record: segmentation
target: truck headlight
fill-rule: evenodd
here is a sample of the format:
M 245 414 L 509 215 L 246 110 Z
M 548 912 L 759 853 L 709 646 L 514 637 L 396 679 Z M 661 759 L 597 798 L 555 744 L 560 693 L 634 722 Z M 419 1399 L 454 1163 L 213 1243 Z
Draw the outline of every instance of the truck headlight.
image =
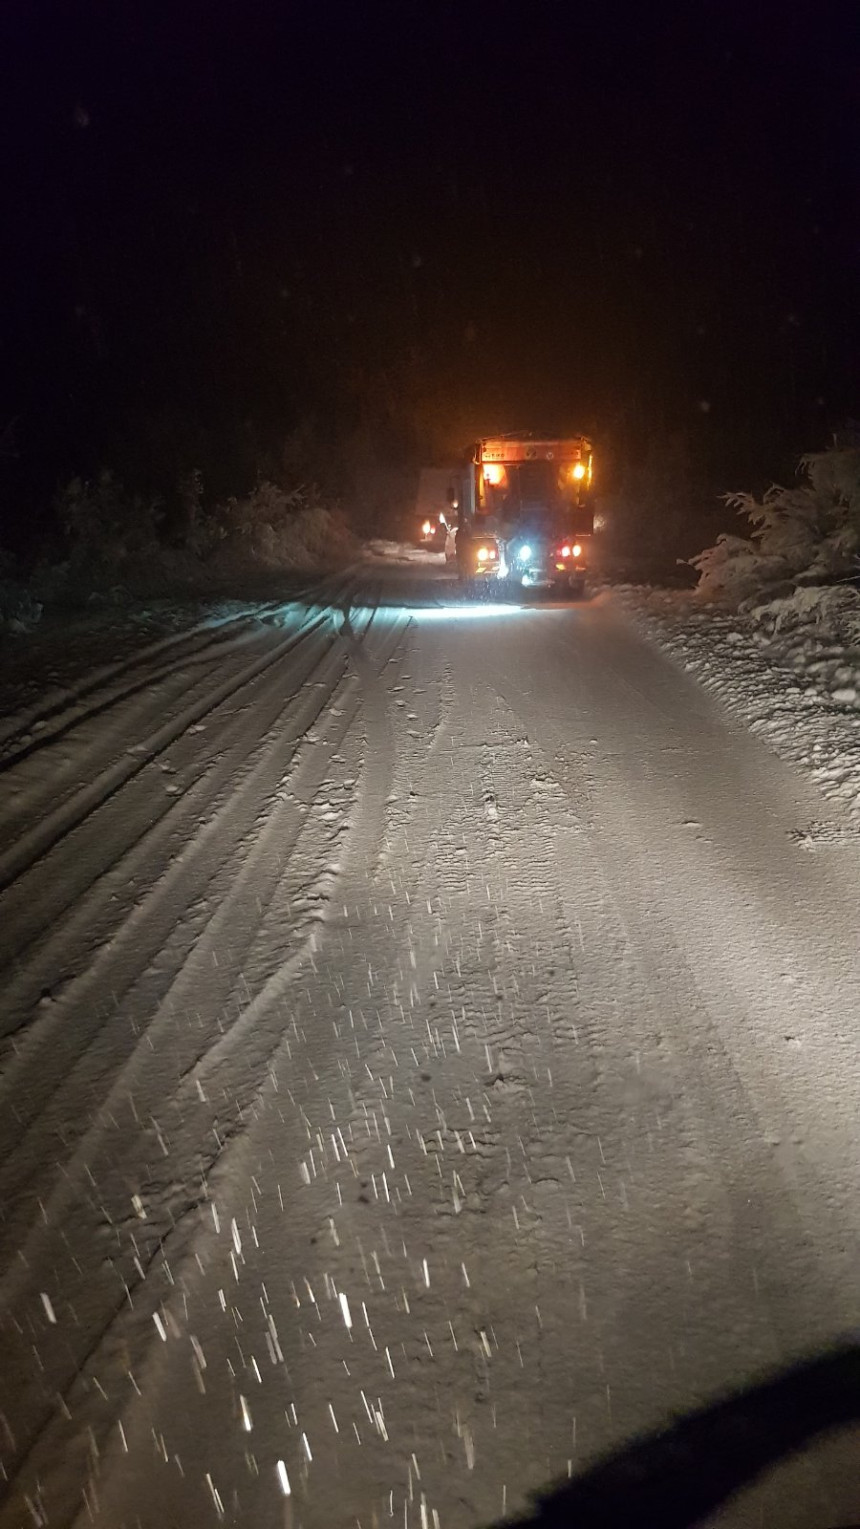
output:
M 518 556 L 521 562 L 528 562 L 532 556 L 532 548 L 527 544 L 520 548 Z

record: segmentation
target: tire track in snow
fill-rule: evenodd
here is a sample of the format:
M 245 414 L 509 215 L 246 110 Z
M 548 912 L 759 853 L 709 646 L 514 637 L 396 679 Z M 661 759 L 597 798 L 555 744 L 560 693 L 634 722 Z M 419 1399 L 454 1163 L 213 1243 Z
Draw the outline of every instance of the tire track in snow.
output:
M 224 616 L 215 616 L 150 643 L 116 661 L 89 671 L 74 684 L 63 686 L 26 709 L 0 721 L 0 771 L 57 739 L 188 660 L 202 660 L 210 648 L 217 649 L 262 625 L 283 624 L 286 616 L 306 611 L 309 619 L 314 608 L 344 600 L 356 583 L 353 576 L 341 575 L 322 580 L 308 589 L 303 600 L 269 601 L 252 604 Z
M 337 725 L 306 758 L 298 783 L 309 793 L 309 808 L 299 813 L 287 799 L 276 802 L 258 832 L 244 845 L 241 871 L 190 949 L 154 1012 L 129 1029 L 123 1053 L 115 1057 L 100 1097 L 91 1095 L 86 1067 L 90 1052 L 82 1048 L 78 1068 L 53 1077 L 54 1091 L 44 1089 L 33 1131 L 36 1164 L 26 1181 L 21 1170 L 32 1144 L 29 1136 L 10 1149 L 0 1168 L 0 1196 L 10 1208 L 0 1235 L 0 1251 L 5 1258 L 39 1216 L 56 1226 L 63 1223 L 86 1175 L 105 1175 L 130 1157 L 132 1172 L 143 1160 L 138 1139 L 129 1153 L 124 1138 L 143 1124 L 156 1148 L 159 1135 L 173 1141 L 178 1132 L 198 1143 L 203 1137 L 183 1115 L 185 1107 L 208 1103 L 196 1085 L 207 1073 L 210 1059 L 229 1058 L 276 997 L 283 995 L 306 956 L 313 950 L 319 918 L 295 917 L 281 932 L 275 972 L 256 995 L 246 989 L 244 1003 L 231 1015 L 229 1002 L 256 930 L 242 919 L 253 893 L 254 915 L 261 918 L 307 829 L 316 794 L 324 783 L 332 755 L 339 748 L 354 718 L 357 699 L 355 683 L 348 683 L 352 696 Z M 51 1156 L 45 1157 L 45 1131 L 75 1116 L 75 1110 L 87 1109 L 82 1133 L 67 1133 L 67 1153 L 59 1180 Z M 335 877 L 325 862 L 311 873 L 311 883 L 327 898 Z M 6 1187 L 6 1179 L 17 1186 L 17 1201 L 12 1203 Z M 21 1081 L 10 1077 L 10 1086 L 23 1093 Z M 55 1181 L 44 1189 L 42 1177 Z M 41 1054 L 33 1062 L 45 1066 Z
M 0 855 L 0 890 L 4 889 L 116 792 L 192 727 L 259 675 L 278 661 L 329 619 L 324 612 L 298 633 L 292 633 L 272 651 L 267 651 L 163 724 L 140 743 L 136 753 L 118 760 L 77 791 L 71 799 L 47 814 L 34 826 L 18 838 L 14 845 Z
M 82 785 L 82 761 L 86 766 L 88 780 L 142 752 L 139 740 L 183 707 L 189 708 L 212 689 L 214 680 L 225 677 L 260 651 L 274 653 L 274 640 L 282 627 L 299 640 L 332 608 L 309 607 L 295 603 L 265 612 L 256 623 L 247 622 L 239 632 L 227 634 L 229 641 L 183 660 L 181 652 L 173 663 L 155 673 L 145 671 L 136 680 L 132 692 L 124 693 L 121 704 L 107 704 L 100 692 L 93 707 L 45 744 L 35 745 L 31 756 L 7 765 L 0 811 L 0 852 L 24 838 L 32 827 L 40 827 L 49 813 L 60 816 Z
M 146 1017 L 129 1008 L 128 995 L 162 947 L 190 903 L 245 842 L 264 803 L 271 809 L 271 795 L 282 785 L 288 765 L 282 738 L 275 736 L 237 793 L 228 796 L 220 809 L 131 912 L 118 931 L 96 954 L 84 972 L 70 983 L 60 999 L 19 1037 L 3 1071 L 0 1095 L 10 1101 L 10 1114 L 0 1121 L 0 1199 L 3 1195 L 7 1168 L 11 1183 L 18 1182 L 17 1159 L 27 1151 L 31 1123 L 39 1139 L 44 1134 L 44 1109 L 97 1038 L 103 1043 L 107 1033 L 119 1054 L 115 1066 L 126 1052 L 137 1046 Z M 287 748 L 298 748 L 305 733 L 325 710 L 344 671 L 344 658 L 340 652 L 327 652 L 323 661 L 324 683 L 297 710 Z M 232 901 L 228 891 L 228 904 L 214 903 L 203 929 L 195 931 L 188 960 L 211 924 Z M 75 1112 L 64 1095 L 52 1113 L 75 1120 Z M 38 972 L 50 971 L 53 954 L 50 946 L 41 956 Z M 99 999 L 111 994 L 111 1008 L 107 1016 L 100 1010 Z M 140 849 L 151 858 L 153 846 L 147 839 Z M 283 714 L 296 710 L 291 697 Z
M 75 729 L 102 716 L 109 710 L 182 667 L 207 662 L 221 650 L 238 644 L 265 624 L 266 612 L 250 613 L 189 633 L 175 634 L 119 663 L 91 673 L 79 685 L 62 692 L 48 704 L 31 708 L 8 724 L 5 740 L 0 744 L 0 774 L 58 742 Z
M 137 1289 L 158 1258 L 166 1268 L 165 1249 L 180 1251 L 193 1229 L 180 1222 L 204 1202 L 206 1175 L 235 1134 L 253 1101 L 267 1057 L 283 1040 L 284 1020 L 277 1012 L 302 964 L 312 955 L 321 924 L 315 915 L 295 951 L 282 953 L 279 966 L 231 1026 L 218 1027 L 220 1016 L 213 1016 L 212 1044 L 203 1047 L 192 1035 L 181 1059 L 171 1049 L 170 1066 L 180 1069 L 171 1106 L 185 1140 L 175 1147 L 164 1140 L 160 1124 L 142 1114 L 163 1086 L 147 1034 L 99 1114 L 29 1234 L 19 1262 L 7 1271 L 2 1287 L 2 1307 L 24 1309 L 36 1300 L 24 1258 L 35 1268 L 53 1265 L 58 1281 L 55 1310 L 74 1315 L 63 1347 L 51 1347 L 46 1374 L 29 1372 L 18 1344 L 6 1380 L 17 1391 L 18 1464 L 20 1468 L 55 1409 L 51 1389 L 62 1394 L 110 1336 L 115 1318 L 125 1309 L 132 1324 L 151 1333 L 151 1305 L 158 1303 L 144 1292 L 143 1313 Z M 242 885 L 235 890 L 235 908 L 225 908 L 190 957 L 215 953 L 235 910 L 247 902 L 259 876 L 268 876 L 274 887 L 292 848 L 280 831 L 300 796 L 312 803 L 345 738 L 354 740 L 354 723 L 363 684 L 371 679 L 375 661 L 362 656 L 365 672 L 344 682 L 351 695 L 328 715 L 325 731 L 305 753 L 306 779 L 293 778 L 249 848 Z M 386 663 L 402 637 L 402 620 L 383 635 L 381 662 Z M 319 869 L 322 895 L 330 898 L 337 883 L 338 867 L 327 862 Z M 128 1108 L 130 1086 L 138 1090 L 131 1122 L 116 1124 L 119 1108 Z M 176 974 L 186 999 L 194 991 L 195 974 L 190 967 Z M 235 981 L 232 961 L 224 968 L 222 995 Z M 129 1209 L 133 1181 L 143 1189 L 136 1202 L 144 1211 Z M 125 1236 L 123 1258 L 108 1248 Z M 231 1104 L 226 1097 L 225 1068 L 234 1097 Z M 235 1072 L 237 1050 L 242 1056 L 238 1087 Z M 351 817 L 348 834 L 362 815 L 361 809 Z M 347 780 L 356 766 L 345 760 Z M 69 1272 L 64 1288 L 61 1266 Z
M 213 1204 L 203 1204 L 189 1249 L 204 1265 L 192 1281 L 164 1243 L 178 1285 L 172 1291 L 158 1254 L 144 1266 L 167 1298 L 158 1309 L 170 1341 L 152 1335 L 141 1379 L 143 1398 L 123 1378 L 120 1320 L 65 1399 L 73 1415 L 67 1432 L 52 1426 L 29 1461 L 26 1481 L 48 1483 L 62 1458 L 69 1462 L 65 1501 L 82 1527 L 90 1505 L 73 1508 L 89 1464 L 73 1455 L 94 1416 L 115 1432 L 92 1470 L 92 1489 L 103 1493 L 99 1524 L 192 1522 L 210 1476 L 235 1520 L 263 1525 L 281 1513 L 272 1465 L 283 1456 L 293 1484 L 292 1508 L 307 1528 L 428 1517 L 435 1506 L 446 1526 L 489 1522 L 533 1482 L 544 1481 L 746 1374 L 773 1345 L 772 1303 L 799 1320 L 795 1341 L 823 1327 L 819 1290 L 759 1292 L 758 1245 L 778 1218 L 790 1269 L 795 1232 L 786 1219 L 786 1184 L 772 1164 L 750 1209 L 744 1110 L 725 1092 L 726 1062 L 714 1052 L 677 930 L 654 910 L 666 889 L 652 870 L 661 836 L 672 846 L 671 816 L 655 812 L 656 788 L 640 761 L 642 745 L 663 748 L 661 724 L 633 685 L 624 686 L 631 769 L 613 763 L 613 686 L 601 661 L 579 689 L 556 662 L 550 691 L 529 682 L 546 651 L 525 619 L 511 642 L 472 656 L 454 633 L 442 644 L 457 662 L 460 702 L 429 763 L 419 738 L 403 778 L 415 791 L 387 815 L 398 846 L 369 881 L 354 862 L 336 888 L 349 904 L 342 918 L 332 905 L 322 957 L 292 984 L 282 1051 L 243 1142 L 220 1156 Z M 236 1396 L 245 1383 L 254 1413 L 254 1437 L 241 1434 Z M 208 1355 L 204 1398 L 194 1377 L 194 1333 Z M 347 1333 L 337 1297 L 348 1293 L 355 1326 Z M 666 885 L 696 894 L 663 862 Z M 698 1094 L 715 1084 L 703 1129 Z M 687 1057 L 672 1054 L 671 1031 L 686 1037 Z M 141 1323 L 148 1317 L 145 1289 L 133 1291 Z M 40 1351 L 52 1335 L 32 1321 Z M 164 1429 L 164 1469 L 152 1460 Z M 154 1173 L 171 1169 L 153 1148 Z M 131 1453 L 120 1446 L 118 1407 Z
M 198 736 L 196 728 L 180 739 L 188 755 L 176 772 L 184 787 L 176 794 L 167 794 L 143 772 L 28 871 L 1 896 L 0 962 L 7 968 L 4 1007 L 7 1034 L 25 1024 L 42 991 L 63 990 L 84 961 L 89 969 L 83 980 L 101 977 L 104 957 L 115 960 L 107 946 L 117 925 L 125 919 L 139 920 L 142 904 L 164 897 L 159 910 L 162 940 L 175 920 L 178 885 L 195 878 L 195 857 L 205 844 L 213 849 L 209 877 L 230 852 L 236 837 L 228 828 L 243 808 L 243 800 L 231 800 L 244 774 L 262 770 L 254 779 L 276 786 L 284 742 L 295 742 L 324 707 L 337 676 L 313 677 L 337 641 L 333 631 L 318 631 L 316 644 L 288 652 L 286 674 L 279 663 L 261 677 L 263 691 L 254 695 L 253 730 L 241 708 L 223 726 Z M 99 824 L 98 853 L 92 842 L 92 822 Z M 263 749 L 269 757 L 268 768 L 254 757 Z M 312 694 L 299 697 L 297 687 L 308 687 Z M 344 662 L 334 654 L 334 669 Z
M 285 739 L 280 730 L 241 786 L 132 911 L 116 938 L 109 941 L 54 1005 L 20 1037 L 3 1073 L 1 1094 L 11 1102 L 5 1124 L 0 1118 L 0 1198 L 8 1181 L 21 1187 L 20 1159 L 28 1155 L 31 1124 L 38 1142 L 44 1137 L 48 1101 L 58 1130 L 83 1107 L 94 1107 L 85 1087 L 79 1101 L 68 1100 L 68 1077 L 97 1041 L 101 1073 L 110 1077 L 147 1027 L 148 1005 L 133 1002 L 135 987 L 202 885 L 207 887 L 225 862 L 249 834 L 264 802 L 269 815 L 261 831 L 270 833 L 273 816 L 292 821 L 279 842 L 279 860 L 285 864 L 304 817 L 303 800 L 310 803 L 327 754 L 323 745 L 308 747 L 308 735 L 330 706 L 348 660 L 344 647 L 334 638 L 324 654 L 314 690 L 289 697 L 282 710 L 289 723 L 286 749 L 294 751 L 290 773 L 285 776 Z M 207 959 L 217 961 L 230 952 L 230 970 L 241 969 L 242 953 L 227 942 L 232 909 L 244 890 L 250 896 L 246 859 L 220 901 L 210 896 L 211 911 L 194 933 L 191 944 L 165 993 L 154 997 L 157 1004 L 168 1002 L 189 962 L 195 973 L 192 990 L 176 1003 L 211 1008 L 216 998 L 199 957 L 214 927 L 219 933 Z M 49 969 L 53 954 L 50 944 L 41 959 L 35 982 Z M 111 994 L 111 1011 L 106 1017 L 98 1008 L 98 998 L 106 992 Z M 104 1058 L 106 1035 L 118 1054 Z M 347 709 L 339 730 L 348 726 L 352 715 Z M 258 883 L 253 889 L 259 903 L 264 889 Z M 151 858 L 153 845 L 142 846 Z M 28 973 L 30 996 L 34 980 Z M 65 1135 L 75 1137 L 74 1125 Z

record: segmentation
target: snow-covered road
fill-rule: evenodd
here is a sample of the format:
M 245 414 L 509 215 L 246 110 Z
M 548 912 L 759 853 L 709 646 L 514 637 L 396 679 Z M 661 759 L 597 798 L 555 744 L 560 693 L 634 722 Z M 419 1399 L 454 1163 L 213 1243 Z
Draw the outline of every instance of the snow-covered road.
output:
M 173 634 L 53 695 L 0 733 L 0 959 L 3 967 L 0 1093 L 0 1441 L 8 1484 L 0 1525 L 236 1525 L 331 1529 L 392 1524 L 473 1529 L 523 1505 L 529 1490 L 580 1469 L 599 1452 L 860 1327 L 860 998 L 857 937 L 860 849 L 833 804 L 751 737 L 601 597 L 586 605 L 463 605 L 435 563 L 367 569 L 359 585 Z M 831 1439 L 776 1471 L 717 1520 L 735 1529 L 822 1529 L 860 1519 L 858 1434 Z

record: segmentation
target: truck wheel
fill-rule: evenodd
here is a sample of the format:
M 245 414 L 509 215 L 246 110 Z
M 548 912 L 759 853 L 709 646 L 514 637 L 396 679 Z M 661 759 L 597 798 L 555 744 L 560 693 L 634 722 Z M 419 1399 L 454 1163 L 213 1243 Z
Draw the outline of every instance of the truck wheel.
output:
M 583 598 L 585 591 L 585 580 L 578 578 L 571 578 L 558 581 L 553 587 L 553 594 L 557 599 L 575 601 Z

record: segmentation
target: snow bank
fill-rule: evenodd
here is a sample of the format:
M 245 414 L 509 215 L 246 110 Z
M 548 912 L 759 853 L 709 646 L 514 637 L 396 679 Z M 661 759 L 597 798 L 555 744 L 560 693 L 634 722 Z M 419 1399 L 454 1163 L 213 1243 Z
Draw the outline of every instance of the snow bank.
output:
M 796 589 L 792 594 L 734 612 L 703 606 L 691 592 L 657 590 L 628 586 L 616 591 L 616 596 L 646 633 L 716 694 L 729 711 L 743 719 L 778 755 L 808 770 L 826 794 L 838 799 L 860 821 L 860 592 L 845 586 Z
M 365 550 L 366 561 L 390 563 L 414 563 L 436 565 L 445 562 L 445 553 L 431 550 L 411 544 L 382 539 L 373 539 L 367 543 Z

